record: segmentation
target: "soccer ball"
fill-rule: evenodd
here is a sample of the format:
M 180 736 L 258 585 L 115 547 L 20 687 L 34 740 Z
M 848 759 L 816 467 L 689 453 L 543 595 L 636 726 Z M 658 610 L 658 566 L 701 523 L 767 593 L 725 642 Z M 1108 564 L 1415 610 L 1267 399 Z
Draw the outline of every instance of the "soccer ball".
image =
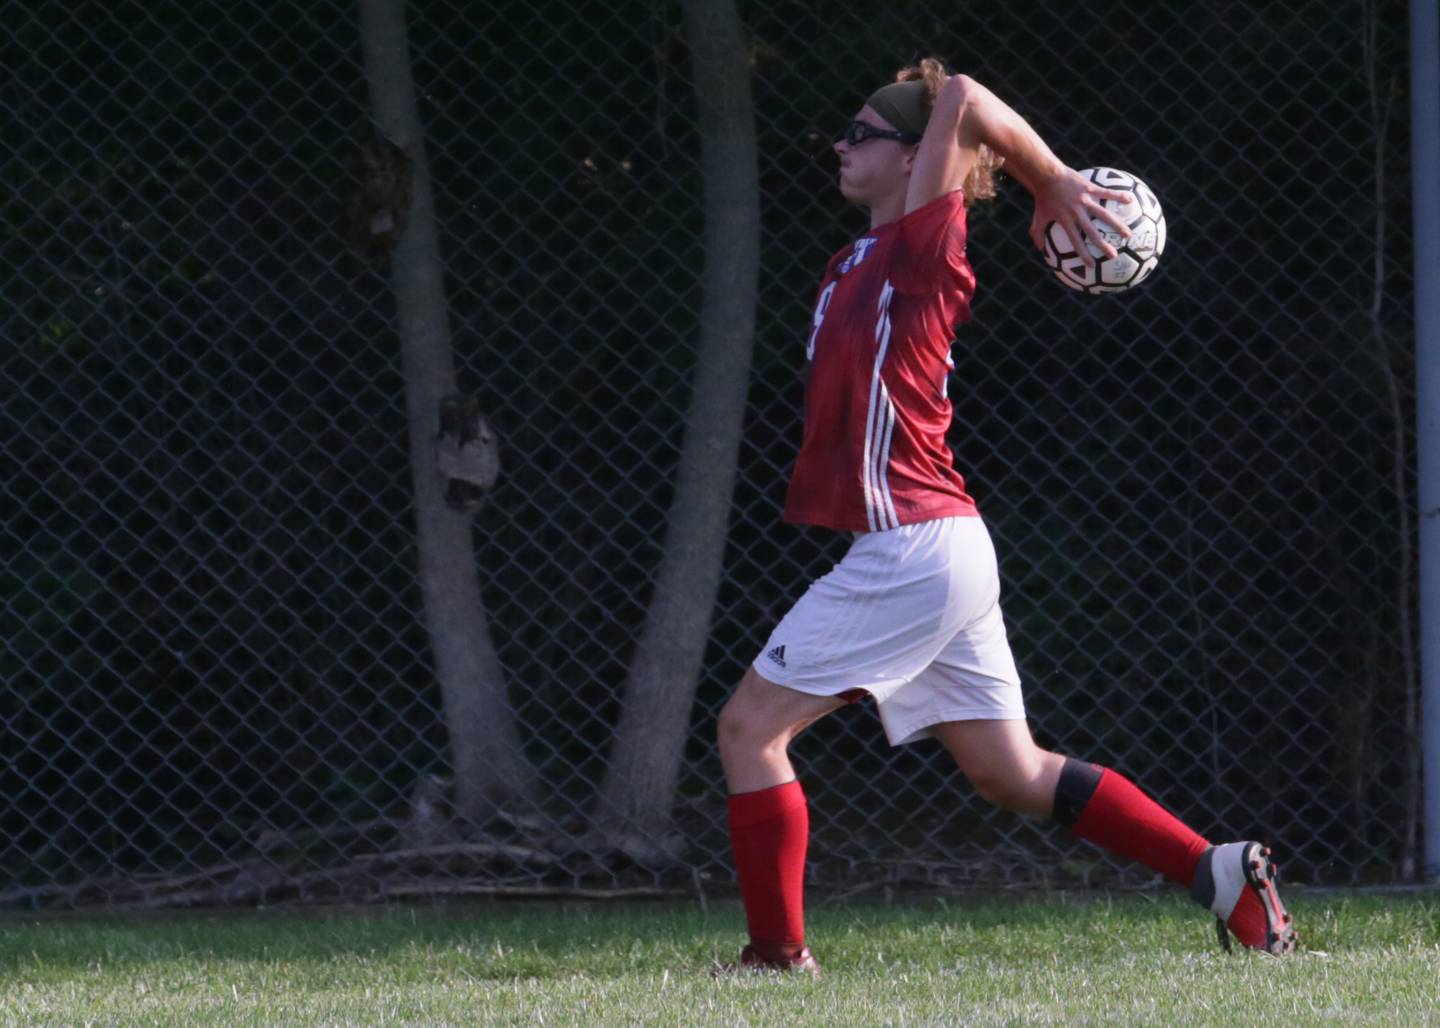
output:
M 1117 215 L 1132 231 L 1128 240 L 1098 218 L 1091 219 L 1099 232 L 1118 252 L 1114 259 L 1105 259 L 1089 241 L 1085 245 L 1096 261 L 1095 265 L 1087 267 L 1065 229 L 1054 221 L 1046 226 L 1044 234 L 1044 257 L 1047 265 L 1061 282 L 1072 289 L 1092 294 L 1122 291 L 1133 287 L 1150 275 L 1163 251 L 1166 238 L 1166 223 L 1159 201 L 1147 185 L 1131 173 L 1105 167 L 1081 170 L 1080 175 L 1103 187 L 1132 193 L 1135 200 L 1127 205 L 1104 199 L 1100 204 Z

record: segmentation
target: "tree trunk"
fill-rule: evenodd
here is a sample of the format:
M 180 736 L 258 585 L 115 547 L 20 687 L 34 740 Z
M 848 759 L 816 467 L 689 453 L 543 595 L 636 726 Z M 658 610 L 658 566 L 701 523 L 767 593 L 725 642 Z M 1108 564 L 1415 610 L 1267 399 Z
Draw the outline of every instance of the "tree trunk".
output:
M 610 841 L 640 859 L 654 858 L 671 849 L 665 840 L 722 566 L 751 360 L 759 262 L 759 201 L 757 155 L 747 53 L 733 0 L 687 0 L 684 21 L 691 51 L 702 141 L 705 217 L 705 260 L 696 377 L 657 582 L 624 691 L 622 710 L 594 819 Z
M 398 212 L 401 226 L 391 257 L 391 281 L 395 296 L 405 382 L 408 430 L 415 502 L 419 582 L 437 678 L 441 688 L 452 761 L 456 814 L 476 824 L 500 809 L 528 803 L 536 795 L 532 770 L 524 761 L 502 671 L 492 643 L 475 568 L 469 516 L 446 507 L 434 453 L 441 397 L 455 391 L 455 374 L 427 161 L 409 61 L 404 0 L 359 0 L 364 64 L 377 133 L 404 154 L 410 173 L 409 210 Z

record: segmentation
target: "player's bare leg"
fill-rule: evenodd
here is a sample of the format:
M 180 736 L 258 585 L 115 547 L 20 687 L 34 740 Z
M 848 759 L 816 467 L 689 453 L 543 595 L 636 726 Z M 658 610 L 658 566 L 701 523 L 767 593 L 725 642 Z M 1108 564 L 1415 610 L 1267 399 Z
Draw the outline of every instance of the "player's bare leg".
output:
M 750 668 L 719 716 L 717 730 L 720 754 L 729 792 L 729 827 L 751 941 L 741 953 L 740 967 L 761 970 L 796 970 L 818 975 L 818 965 L 804 943 L 803 910 L 804 866 L 809 827 L 807 803 L 787 753 L 789 742 L 815 721 L 845 704 L 840 698 L 811 696 L 769 681 Z
M 1066 758 L 1042 749 L 1034 743 L 1027 722 L 1023 720 L 976 720 L 944 723 L 935 727 L 935 733 L 982 799 L 1000 808 L 1045 818 L 1052 816 L 1057 784 Z
M 827 714 L 847 704 L 839 697 L 815 696 L 784 687 L 764 678 L 751 667 L 718 716 L 717 733 L 720 755 L 730 794 L 746 793 L 768 788 L 794 780 L 796 775 L 788 756 L 788 746 L 803 730 Z
M 1213 846 L 1117 772 L 1043 750 L 1033 743 L 1026 721 L 951 721 L 934 730 L 983 799 L 1004 809 L 1054 819 L 1082 838 L 1141 863 L 1190 890 L 1193 897 L 1218 915 L 1220 941 L 1229 949 L 1228 934 L 1234 934 L 1244 946 L 1280 956 L 1296 947 L 1297 935 L 1275 887 L 1276 870 L 1268 850 L 1255 841 Z

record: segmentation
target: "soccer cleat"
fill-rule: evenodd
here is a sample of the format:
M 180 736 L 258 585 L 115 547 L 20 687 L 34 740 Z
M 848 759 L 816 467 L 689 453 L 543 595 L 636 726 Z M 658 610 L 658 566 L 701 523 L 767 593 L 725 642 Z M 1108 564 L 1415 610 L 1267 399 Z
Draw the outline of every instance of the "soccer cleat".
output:
M 762 954 L 752 945 L 746 945 L 742 950 L 737 963 L 721 965 L 713 972 L 716 976 L 739 973 L 766 974 L 803 973 L 817 979 L 821 977 L 820 966 L 808 947 L 801 947 L 799 951 L 788 957 L 773 957 Z
M 1230 951 L 1229 935 L 1233 933 L 1244 946 L 1278 956 L 1292 952 L 1299 941 L 1291 917 L 1281 902 L 1276 887 L 1278 869 L 1271 859 L 1271 850 L 1257 842 L 1249 841 L 1209 847 L 1201 857 L 1191 886 L 1191 896 L 1217 916 L 1217 936 L 1224 950 Z M 1238 917 L 1237 913 L 1247 890 L 1253 893 L 1263 914 L 1263 925 L 1252 916 Z

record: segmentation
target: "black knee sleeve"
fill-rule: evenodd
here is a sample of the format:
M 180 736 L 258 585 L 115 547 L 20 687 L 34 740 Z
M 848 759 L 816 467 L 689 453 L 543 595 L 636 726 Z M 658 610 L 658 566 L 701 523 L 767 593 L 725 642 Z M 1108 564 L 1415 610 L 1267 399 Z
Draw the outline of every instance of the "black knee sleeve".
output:
M 1066 758 L 1057 783 L 1052 816 L 1054 821 L 1067 828 L 1073 826 L 1089 802 L 1099 784 L 1103 769 L 1095 765 L 1072 758 Z

